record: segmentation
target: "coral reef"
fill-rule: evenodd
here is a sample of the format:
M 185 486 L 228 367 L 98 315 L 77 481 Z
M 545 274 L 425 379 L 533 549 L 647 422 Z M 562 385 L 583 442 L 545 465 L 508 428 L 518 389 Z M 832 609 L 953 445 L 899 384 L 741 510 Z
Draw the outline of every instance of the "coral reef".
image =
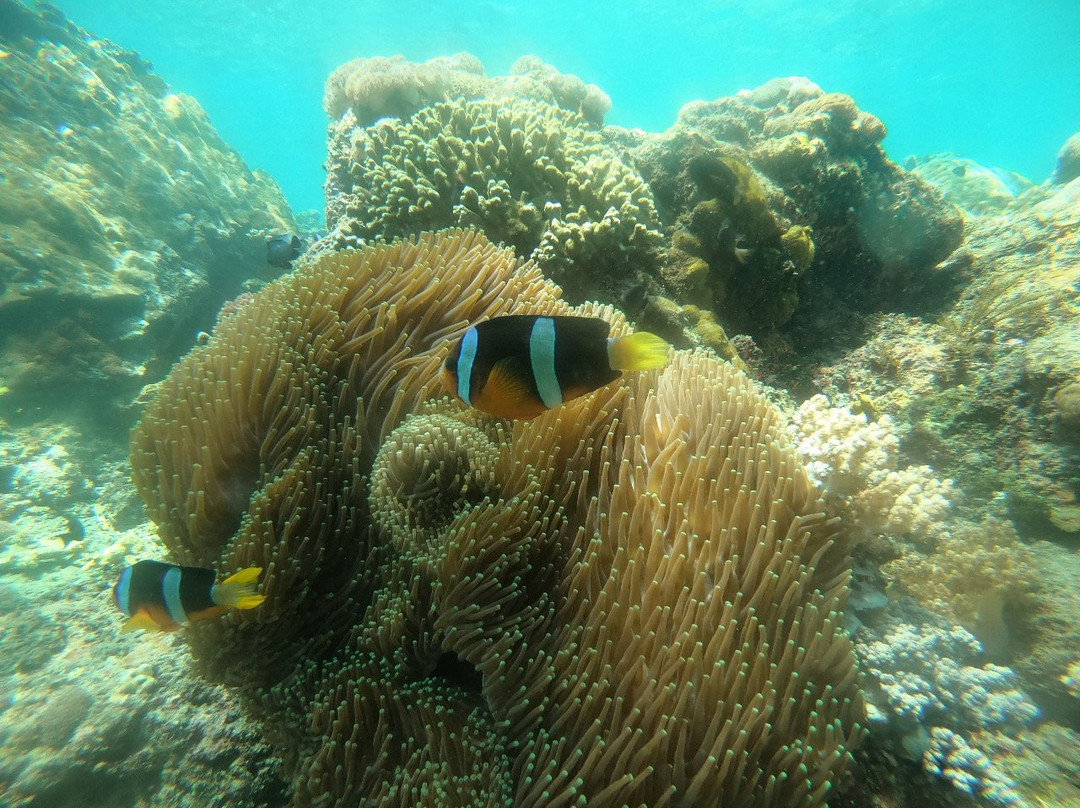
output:
M 857 738 L 860 707 L 850 642 L 839 623 L 848 581 L 846 548 L 786 439 L 780 414 L 742 373 L 702 353 L 678 353 L 668 368 L 627 378 L 525 423 L 492 420 L 433 395 L 446 346 L 470 321 L 510 311 L 568 312 L 538 268 L 470 231 L 446 231 L 410 241 L 330 254 L 269 286 L 218 325 L 208 345 L 194 349 L 161 386 L 131 438 L 135 481 L 174 559 L 213 564 L 222 571 L 256 563 L 266 569 L 264 608 L 190 630 L 195 655 L 212 675 L 239 684 L 264 716 L 291 734 L 300 758 L 293 796 L 297 805 L 410 805 L 432 800 L 442 805 L 823 804 Z M 613 310 L 590 305 L 576 311 L 612 319 L 617 333 L 627 326 Z
M 799 333 L 803 342 L 827 341 L 851 326 L 835 319 L 873 311 L 923 306 L 951 283 L 951 278 L 932 269 L 960 243 L 962 216 L 927 184 L 888 161 L 879 144 L 886 131 L 879 120 L 857 109 L 851 97 L 823 91 L 807 79 L 789 78 L 711 102 L 692 102 L 681 109 L 677 123 L 660 136 L 641 135 L 630 155 L 653 190 L 662 221 L 673 235 L 664 273 L 676 289 L 705 262 L 709 305 L 725 329 L 767 339 Z
M 1078 808 L 1080 802 L 1080 733 L 1048 721 L 1032 728 L 1005 735 L 1001 733 L 977 733 L 977 741 L 984 754 L 991 758 L 996 768 L 1007 776 L 1021 795 L 1021 805 L 1038 806 L 1053 806 L 1057 808 Z
M 63 628 L 47 615 L 35 611 L 33 603 L 21 594 L 14 586 L 0 582 L 0 643 L 4 650 L 0 663 L 0 681 L 16 673 L 26 674 L 40 669 L 65 646 L 65 634 Z M 7 564 L 3 572 L 20 566 Z M 0 536 L 4 535 L 4 523 L 0 523 Z M 14 532 L 5 537 L 10 539 Z
M 227 798 L 231 804 L 253 807 L 283 800 L 282 766 L 238 704 L 220 688 L 204 683 L 190 669 L 182 645 L 165 650 L 145 644 L 90 661 L 69 647 L 50 668 L 24 680 L 18 686 L 19 699 L 0 714 L 0 740 L 5 752 L 0 763 L 0 784 L 9 805 L 63 806 L 76 804 L 88 808 L 123 805 L 170 804 L 181 798 L 206 804 Z M 103 609 L 96 609 L 98 620 L 108 621 Z
M 930 611 L 973 632 L 992 657 L 1009 658 L 1020 648 L 1017 628 L 1006 625 L 1005 612 L 1014 613 L 1014 623 L 1028 621 L 1036 610 L 1034 561 L 1012 524 L 998 516 L 984 514 L 978 523 L 957 512 L 953 504 L 961 495 L 952 480 L 940 478 L 928 465 L 899 466 L 899 441 L 892 418 L 885 414 L 874 420 L 846 409 L 830 407 L 827 398 L 818 394 L 802 404 L 794 414 L 791 430 L 798 442 L 797 449 L 812 476 L 823 486 L 832 509 L 851 525 L 850 534 L 864 542 L 866 559 L 882 575 L 891 597 L 910 596 Z
M 327 196 L 328 243 L 337 248 L 415 234 L 423 230 L 458 225 L 481 228 L 490 239 L 513 245 L 520 256 L 533 257 L 573 300 L 584 300 L 586 290 L 604 289 L 600 299 L 614 301 L 624 289 L 654 274 L 659 225 L 648 186 L 578 116 L 541 100 L 513 96 L 503 100 L 457 100 L 423 107 L 406 120 L 392 120 L 359 127 L 355 117 L 347 113 L 332 129 L 330 165 L 342 168 L 329 174 Z
M 982 503 L 1004 492 L 1011 517 L 1022 531 L 1080 534 L 1080 462 L 1075 429 L 1071 427 L 1071 387 L 1080 377 L 1080 363 L 1075 347 L 1080 336 L 1080 321 L 1074 299 L 1075 284 L 1080 280 L 1080 248 L 1073 233 L 1080 210 L 1080 196 L 1072 199 L 1067 185 L 1056 195 L 1006 220 L 987 216 L 972 222 L 966 248 L 971 256 L 972 281 L 953 309 L 938 323 L 944 331 L 926 336 L 949 350 L 955 367 L 943 385 L 911 401 L 900 417 L 909 424 L 905 450 L 909 456 L 964 479 L 966 489 Z
M 686 105 L 674 127 L 659 135 L 610 127 L 590 129 L 610 103 L 600 91 L 529 56 L 517 62 L 511 76 L 486 79 L 473 58 L 460 55 L 418 65 L 399 58 L 356 61 L 340 68 L 326 85 L 330 123 L 326 214 L 331 233 L 324 250 L 446 226 L 471 226 L 535 259 L 573 302 L 593 299 L 619 305 L 647 327 L 680 344 L 708 346 L 731 360 L 739 355 L 727 333 L 751 334 L 776 355 L 797 337 L 804 343 L 827 343 L 859 328 L 859 316 L 879 310 L 939 306 L 956 273 L 933 269 L 960 242 L 962 216 L 927 183 L 887 161 L 879 145 L 885 128 L 846 96 L 825 93 L 806 79 L 776 81 L 734 97 Z M 660 239 L 661 222 L 671 242 Z
M 966 499 L 960 506 L 966 516 L 977 522 L 1001 500 L 1022 536 L 1066 539 L 1080 535 L 1080 457 L 1075 426 L 1080 361 L 1075 347 L 1080 337 L 1075 288 L 1080 279 L 1080 247 L 1075 238 L 1075 223 L 1080 217 L 1080 183 L 1023 195 L 1008 216 L 970 216 L 967 221 L 964 245 L 949 261 L 967 282 L 959 297 L 933 320 L 889 315 L 870 321 L 866 342 L 815 367 L 815 385 L 835 401 L 856 400 L 892 416 L 902 440 L 901 455 L 906 462 L 929 465 L 962 483 Z
M 900 556 L 883 564 L 880 570 L 892 584 L 927 608 L 971 630 L 990 653 L 996 656 L 1006 652 L 1012 642 L 1004 617 L 1006 610 L 1026 615 L 1034 604 L 1031 597 L 1035 586 L 1034 568 L 1028 551 L 1009 522 L 988 515 L 979 524 L 960 519 L 947 523 L 938 518 L 932 545 L 915 546 L 904 545 Z
M 807 464 L 809 472 L 835 502 L 843 502 L 854 528 L 862 534 L 880 534 L 924 540 L 938 527 L 950 510 L 952 481 L 940 479 L 929 466 L 897 466 L 899 440 L 893 430 L 893 421 L 886 415 L 874 421 L 843 408 L 830 407 L 828 399 L 820 393 L 800 405 L 793 418 L 792 429 L 797 441 L 797 450 Z
M 1080 575 L 1080 555 L 1076 551 L 1065 552 L 1054 543 L 1044 540 L 1031 543 L 1027 549 L 1027 563 L 1030 570 L 1027 587 L 1036 586 L 1033 603 L 1025 613 L 1022 625 L 1025 645 L 1011 663 L 1024 678 L 1026 689 L 1039 701 L 1047 715 L 1064 725 L 1080 732 L 1080 702 L 1070 690 L 1069 677 L 1070 666 L 1075 662 L 1080 644 L 1080 590 L 1074 585 Z
M 931 771 L 946 779 L 960 790 L 970 794 L 977 794 L 992 804 L 1005 806 L 1022 806 L 1026 804 L 1017 790 L 1015 784 L 986 754 L 970 745 L 963 736 L 947 728 L 934 726 L 930 731 L 929 743 L 924 756 L 925 765 Z
M 249 171 L 233 150 L 220 139 L 194 98 L 171 92 L 142 59 L 74 26 L 47 5 L 35 10 L 14 0 L 1 0 L 0 48 L 6 53 L 0 85 L 0 147 L 6 179 L 0 205 L 0 411 L 40 417 L 61 408 L 77 409 L 95 422 L 117 414 L 146 382 L 159 376 L 189 346 L 198 328 L 205 328 L 220 302 L 238 293 L 242 280 L 265 269 L 265 232 L 292 228 L 291 215 L 278 188 L 265 174 Z
M 487 95 L 515 95 L 536 98 L 549 101 L 564 109 L 576 112 L 587 122 L 600 126 L 611 107 L 611 98 L 597 85 L 585 82 L 573 74 L 564 74 L 535 56 L 523 56 L 512 65 L 508 77 L 495 79 Z
M 1071 748 L 1077 747 L 1068 727 L 1080 714 L 1067 691 L 1077 635 L 1075 618 L 1080 606 L 1070 575 L 1076 575 L 1074 553 L 1064 557 L 1046 541 L 1030 546 L 1022 542 L 1000 506 L 977 523 L 956 510 L 962 492 L 925 466 L 899 467 L 901 442 L 892 418 L 829 407 L 824 396 L 815 396 L 797 409 L 790 428 L 809 472 L 823 484 L 829 509 L 852 526 L 850 534 L 861 541 L 855 552 L 854 584 L 845 623 L 853 634 L 862 668 L 869 674 L 864 686 L 870 705 L 872 750 L 920 761 L 926 771 L 946 779 L 959 789 L 1001 805 L 1026 805 L 1031 795 L 1068 790 L 1068 756 L 1053 765 L 1037 765 L 1013 739 L 1022 731 L 1031 736 L 1064 732 Z M 1045 726 L 1032 723 L 1039 713 L 1034 698 L 1050 720 Z
M 928 324 L 920 318 L 899 314 L 882 314 L 867 318 L 864 341 L 859 347 L 815 368 L 813 383 L 816 389 L 836 403 L 851 401 L 853 408 L 874 418 L 887 414 L 895 421 L 897 430 L 904 431 L 903 412 L 913 402 L 953 386 L 959 381 L 955 350 L 946 342 L 945 328 Z
M 296 227 L 272 180 L 243 166 L 192 99 L 171 92 L 140 58 L 75 28 L 51 8 L 0 0 L 0 149 L 7 174 L 0 226 L 0 791 L 17 805 L 214 803 L 324 805 L 825 804 L 862 733 L 853 657 L 862 659 L 872 726 L 848 804 L 884 804 L 865 788 L 885 760 L 892 781 L 912 775 L 909 804 L 1079 805 L 1080 555 L 1080 363 L 1077 135 L 1065 142 L 1051 181 L 1038 188 L 1010 173 L 944 154 L 895 166 L 881 149 L 885 126 L 847 97 L 794 77 L 686 108 L 662 135 L 602 126 L 611 101 L 600 89 L 529 56 L 494 78 L 468 53 L 415 64 L 398 57 L 353 60 L 328 78 L 327 235 L 296 272 L 252 296 L 249 278 L 265 269 L 265 236 Z M 469 321 L 512 311 L 595 314 L 626 330 L 624 316 L 596 302 L 569 308 L 567 301 L 601 300 L 678 344 L 705 346 L 731 362 L 679 351 L 668 369 L 626 379 L 527 424 L 492 420 L 438 397 L 438 363 Z M 265 567 L 266 608 L 192 627 L 181 642 L 114 635 L 106 592 L 119 565 L 162 552 L 121 464 L 98 445 L 47 420 L 30 429 L 10 424 L 79 408 L 99 421 L 127 414 L 137 388 L 159 376 L 197 337 L 198 347 L 141 400 L 148 408 L 130 444 L 136 484 L 173 559 L 228 571 L 254 564 Z M 739 366 L 813 397 L 786 419 Z M 235 697 L 240 694 L 287 754 L 285 765 L 262 739 Z M 188 642 L 203 673 L 241 689 L 237 695 L 195 679 L 185 666 Z
M 900 734 L 900 746 L 909 757 L 922 760 L 923 766 L 965 792 L 976 794 L 995 804 L 1006 806 L 1024 804 L 1010 776 L 980 748 L 990 737 L 1008 737 L 1028 727 L 1039 717 L 1039 709 L 1019 687 L 1014 670 L 990 663 L 977 664 L 983 648 L 971 634 L 910 604 L 890 609 L 873 627 L 864 627 L 855 637 L 860 664 L 868 676 L 866 691 L 872 729 Z

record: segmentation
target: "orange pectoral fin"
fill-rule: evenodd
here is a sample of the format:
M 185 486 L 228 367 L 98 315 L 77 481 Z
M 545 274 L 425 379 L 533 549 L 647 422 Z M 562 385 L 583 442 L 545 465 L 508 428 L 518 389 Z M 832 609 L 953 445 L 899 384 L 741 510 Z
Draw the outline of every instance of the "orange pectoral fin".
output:
M 140 610 L 124 622 L 121 627 L 121 632 L 126 633 L 139 630 L 143 631 L 158 632 L 163 630 L 161 626 L 144 610 Z
M 533 392 L 527 370 L 518 359 L 510 357 L 498 362 L 492 366 L 481 390 L 473 395 L 472 405 L 478 409 L 498 417 L 526 419 L 536 417 L 547 409 Z
M 456 374 L 445 368 L 441 372 L 441 380 L 447 392 L 454 396 L 457 396 L 457 383 Z

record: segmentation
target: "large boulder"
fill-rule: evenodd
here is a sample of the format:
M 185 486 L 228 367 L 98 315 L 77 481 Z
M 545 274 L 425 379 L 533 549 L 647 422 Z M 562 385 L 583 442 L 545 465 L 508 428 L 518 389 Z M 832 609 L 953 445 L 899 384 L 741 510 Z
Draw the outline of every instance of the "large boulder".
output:
M 264 173 L 250 170 L 217 133 L 195 99 L 172 92 L 143 59 L 75 26 L 50 7 L 29 8 L 13 0 L 0 0 L 0 48 L 7 52 L 0 90 L 0 151 L 4 185 L 0 201 L 0 413 L 45 414 L 74 406 L 98 419 L 119 413 L 143 385 L 162 375 L 202 329 L 209 330 L 220 304 L 242 291 L 242 281 L 266 270 L 266 235 L 294 227 L 292 215 L 277 185 Z

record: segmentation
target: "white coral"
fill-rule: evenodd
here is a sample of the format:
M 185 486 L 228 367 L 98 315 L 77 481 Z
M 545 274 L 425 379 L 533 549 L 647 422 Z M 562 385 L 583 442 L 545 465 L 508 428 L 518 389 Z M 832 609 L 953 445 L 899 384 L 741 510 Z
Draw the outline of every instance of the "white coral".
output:
M 909 537 L 919 540 L 928 539 L 947 518 L 952 508 L 953 484 L 952 480 L 939 478 L 930 466 L 919 465 L 889 472 L 876 484 L 857 493 L 853 499 L 858 525 L 869 532 Z
M 1007 667 L 981 661 L 982 647 L 975 637 L 965 629 L 933 617 L 913 604 L 905 611 L 906 619 L 891 618 L 876 639 L 868 630 L 856 635 L 856 653 L 868 679 L 867 696 L 872 719 L 904 733 L 904 749 L 921 750 L 924 768 L 950 781 L 956 787 L 1000 805 L 1019 805 L 1012 782 L 980 747 L 987 747 L 988 738 L 1013 737 L 1039 719 L 1039 708 L 1020 688 L 1016 671 Z
M 958 788 L 970 794 L 978 794 L 994 804 L 1005 806 L 1020 806 L 1025 804 L 1016 788 L 1016 784 L 984 753 L 970 746 L 962 736 L 944 727 L 933 727 L 930 732 L 930 744 L 924 755 L 924 765 L 926 769 L 945 778 Z
M 857 526 L 862 531 L 923 539 L 933 534 L 947 517 L 952 506 L 953 482 L 939 478 L 931 467 L 923 465 L 897 468 L 899 440 L 894 431 L 892 420 L 887 416 L 871 421 L 844 408 L 832 408 L 826 396 L 818 394 L 804 402 L 793 416 L 792 431 L 797 449 L 811 476 L 829 495 L 845 501 L 851 506 Z
M 899 442 L 893 431 L 891 419 L 887 416 L 873 422 L 844 408 L 832 408 L 824 395 L 818 394 L 804 402 L 794 414 L 793 429 L 798 451 L 815 481 L 831 493 L 840 496 L 851 496 L 860 490 L 881 480 L 887 471 L 895 467 Z

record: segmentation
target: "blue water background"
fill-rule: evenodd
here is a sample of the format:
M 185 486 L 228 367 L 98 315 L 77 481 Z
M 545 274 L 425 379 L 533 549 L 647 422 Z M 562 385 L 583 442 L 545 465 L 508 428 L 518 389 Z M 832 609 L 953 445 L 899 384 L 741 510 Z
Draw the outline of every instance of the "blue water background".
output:
M 415 61 L 466 50 L 481 58 L 489 75 L 504 73 L 519 56 L 530 53 L 602 87 L 614 100 L 608 122 L 662 132 L 684 102 L 728 95 L 778 76 L 806 75 L 827 90 L 851 94 L 861 108 L 882 118 L 889 131 L 885 146 L 892 158 L 948 151 L 1042 181 L 1051 173 L 1058 148 L 1080 125 L 1080 8 L 1078 0 L 914 0 L 907 2 L 839 0 L 735 0 L 728 2 L 412 2 L 348 2 L 329 0 L 63 0 L 56 4 L 78 24 L 144 56 L 175 89 L 197 97 L 224 138 L 254 167 L 264 168 L 278 181 L 295 209 L 321 207 L 326 118 L 321 108 L 323 84 L 331 69 L 355 57 L 402 54 Z

